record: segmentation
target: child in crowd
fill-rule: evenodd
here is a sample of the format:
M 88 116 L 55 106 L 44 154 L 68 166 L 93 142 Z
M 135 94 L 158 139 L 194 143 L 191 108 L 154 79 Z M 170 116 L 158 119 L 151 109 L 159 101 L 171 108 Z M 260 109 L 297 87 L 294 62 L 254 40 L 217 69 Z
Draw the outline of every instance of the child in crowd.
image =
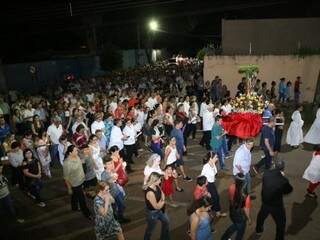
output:
M 174 171 L 170 165 L 167 165 L 164 170 L 164 175 L 161 187 L 164 194 L 166 198 L 168 198 L 172 207 L 177 207 L 177 206 L 173 201 L 173 194 L 174 192 L 173 187 L 173 183 L 176 178 L 177 178 L 177 174 L 176 171 Z
M 194 200 L 199 200 L 201 198 L 206 197 L 204 196 L 211 197 L 210 193 L 209 193 L 207 188 L 208 182 L 206 177 L 204 176 L 201 176 L 197 177 L 197 184 L 193 192 L 193 196 Z

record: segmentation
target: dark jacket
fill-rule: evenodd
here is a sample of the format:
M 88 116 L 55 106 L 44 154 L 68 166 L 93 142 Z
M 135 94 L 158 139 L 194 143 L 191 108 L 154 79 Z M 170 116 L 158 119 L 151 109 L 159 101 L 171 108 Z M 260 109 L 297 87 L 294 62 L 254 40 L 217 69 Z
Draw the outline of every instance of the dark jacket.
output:
M 265 172 L 263 177 L 262 188 L 262 200 L 263 204 L 265 204 L 269 206 L 283 206 L 283 195 L 291 193 L 293 190 L 293 188 L 286 177 L 284 177 L 278 169 L 274 169 Z

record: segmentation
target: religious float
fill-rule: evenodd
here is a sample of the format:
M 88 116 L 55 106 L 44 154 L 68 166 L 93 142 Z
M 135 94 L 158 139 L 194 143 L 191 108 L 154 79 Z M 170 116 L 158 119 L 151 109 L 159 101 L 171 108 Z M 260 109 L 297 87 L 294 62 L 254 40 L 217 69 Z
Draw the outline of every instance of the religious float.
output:
M 223 128 L 227 131 L 229 135 L 237 136 L 238 138 L 245 139 L 252 137 L 255 137 L 259 134 L 262 127 L 262 113 L 264 109 L 265 104 L 257 94 L 253 90 L 253 85 L 252 81 L 256 78 L 259 68 L 257 65 L 248 65 L 244 66 L 240 66 L 239 71 L 240 74 L 244 74 L 246 79 L 246 93 L 239 96 L 232 100 L 231 104 L 235 110 L 233 112 L 223 117 Z

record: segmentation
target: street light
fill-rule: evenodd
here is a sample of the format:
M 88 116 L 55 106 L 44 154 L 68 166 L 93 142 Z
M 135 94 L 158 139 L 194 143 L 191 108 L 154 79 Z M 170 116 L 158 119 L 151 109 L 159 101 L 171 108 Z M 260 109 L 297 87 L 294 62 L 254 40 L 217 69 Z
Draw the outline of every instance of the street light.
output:
M 159 27 L 158 22 L 154 20 L 151 20 L 149 23 L 149 27 L 151 31 L 157 31 Z

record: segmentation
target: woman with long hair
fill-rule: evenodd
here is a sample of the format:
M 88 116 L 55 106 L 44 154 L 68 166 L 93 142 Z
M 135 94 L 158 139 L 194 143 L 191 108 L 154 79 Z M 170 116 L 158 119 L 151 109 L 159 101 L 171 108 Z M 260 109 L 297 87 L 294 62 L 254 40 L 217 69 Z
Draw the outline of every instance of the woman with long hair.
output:
M 118 221 L 114 218 L 113 209 L 111 205 L 114 201 L 114 200 L 110 194 L 110 185 L 105 182 L 99 182 L 97 186 L 97 194 L 94 200 L 95 222 L 95 228 L 96 236 L 97 240 L 103 240 L 108 239 L 111 237 L 116 237 L 117 240 L 123 240 L 125 239 L 123 235 L 121 227 Z
M 245 177 L 243 173 L 238 173 L 235 177 L 235 183 L 231 184 L 229 188 L 230 213 L 229 213 L 232 223 L 225 232 L 220 240 L 226 240 L 230 239 L 232 235 L 236 232 L 236 240 L 242 240 L 245 232 L 247 220 L 249 224 L 251 224 L 250 213 L 250 196 L 245 193 L 244 189 Z
M 163 175 L 163 171 L 161 170 L 160 165 L 161 157 L 157 154 L 152 154 L 146 162 L 146 165 L 144 169 L 144 184 L 146 184 L 148 179 L 151 174 L 151 173 L 156 172 L 160 174 L 161 175 Z
M 46 131 L 41 131 L 43 132 L 40 132 L 38 137 L 35 142 L 35 148 L 37 153 L 43 169 L 43 173 L 48 177 L 51 178 L 50 164 L 51 160 L 51 156 L 49 151 L 50 141 Z
M 43 207 L 47 206 L 46 205 L 42 200 L 40 195 L 41 187 L 42 189 L 41 172 L 41 165 L 38 159 L 34 157 L 32 149 L 26 148 L 23 153 L 24 159 L 22 165 L 23 173 L 25 177 L 25 183 L 28 190 L 28 195 L 37 201 L 38 206 Z
M 209 213 L 211 210 L 212 205 L 212 201 L 211 198 L 207 197 L 203 197 L 199 199 L 195 201 L 194 201 L 190 208 L 187 210 L 187 214 L 191 217 L 189 217 L 190 221 L 190 234 L 191 240 L 212 240 L 213 238 L 211 228 L 211 216 Z
M 201 175 L 206 177 L 208 182 L 208 190 L 211 195 L 212 201 L 212 208 L 215 212 L 217 217 L 226 217 L 226 213 L 221 213 L 220 201 L 218 192 L 215 183 L 215 176 L 217 173 L 216 162 L 218 161 L 218 157 L 217 153 L 211 152 L 209 152 L 203 160 L 204 165 L 203 166 L 201 173 Z
M 34 115 L 33 117 L 33 121 L 31 125 L 31 129 L 34 136 L 38 136 L 40 132 L 42 132 L 44 129 L 43 123 L 41 121 L 38 115 Z
M 85 217 L 91 220 L 91 215 L 89 210 L 86 204 L 85 196 L 83 190 L 83 185 L 85 180 L 85 176 L 82 164 L 82 162 L 79 157 L 77 148 L 73 145 L 69 145 L 67 149 L 63 166 L 63 174 L 68 191 L 69 195 L 71 195 L 71 205 L 72 211 L 78 211 L 80 204 L 80 209 Z
M 158 220 L 162 222 L 160 240 L 170 240 L 169 229 L 169 225 L 170 225 L 168 216 L 165 212 L 165 197 L 160 187 L 161 179 L 161 175 L 156 172 L 152 172 L 143 188 L 145 191 L 145 195 L 146 213 L 147 227 L 144 236 L 144 240 L 150 240 L 154 229 L 156 225 Z

